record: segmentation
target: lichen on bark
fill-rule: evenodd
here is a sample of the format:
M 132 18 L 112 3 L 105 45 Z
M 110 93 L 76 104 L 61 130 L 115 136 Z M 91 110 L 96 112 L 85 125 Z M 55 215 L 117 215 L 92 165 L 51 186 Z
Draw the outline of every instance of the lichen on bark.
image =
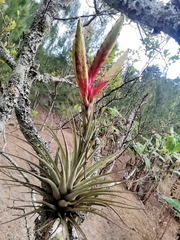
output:
M 165 4 L 163 1 L 151 0 L 103 0 L 106 4 L 120 12 L 124 14 L 133 21 L 149 27 L 156 30 L 156 32 L 161 32 L 161 31 L 167 34 L 171 37 L 174 38 L 180 45 L 180 10 L 173 5 L 171 4 Z

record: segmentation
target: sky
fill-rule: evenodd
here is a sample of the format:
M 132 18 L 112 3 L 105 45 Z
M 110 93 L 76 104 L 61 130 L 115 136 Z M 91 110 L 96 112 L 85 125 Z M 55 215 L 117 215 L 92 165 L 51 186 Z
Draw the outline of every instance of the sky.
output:
M 140 35 L 138 30 L 135 24 L 131 24 L 134 26 L 130 26 L 128 25 L 124 26 L 120 34 L 120 36 L 118 40 L 119 44 L 119 49 L 122 50 L 131 49 L 132 51 L 134 50 L 138 50 L 141 46 L 143 49 L 143 46 L 140 39 Z M 168 77 L 172 79 L 177 77 L 180 76 L 180 60 L 178 60 L 174 63 L 170 65 L 172 66 L 168 67 L 167 76 Z M 170 39 L 168 43 L 165 47 L 165 49 L 169 49 L 170 53 L 171 56 L 176 55 L 178 52 L 179 46 L 175 41 L 174 39 Z M 141 51 L 143 52 L 140 52 L 140 57 L 139 61 L 135 64 L 135 67 L 139 70 L 143 69 L 147 62 L 148 61 L 145 55 L 145 51 Z M 79 14 L 83 14 L 83 11 L 89 9 L 89 7 L 93 6 L 93 0 L 80 0 L 81 2 L 81 10 Z M 156 64 L 160 66 L 161 70 L 165 69 L 165 64 L 163 60 L 159 59 L 153 61 L 152 64 Z M 107 27 L 107 32 L 110 30 L 113 23 L 110 23 Z M 164 0 L 164 2 L 168 2 L 170 0 Z
M 119 39 L 119 48 L 123 50 L 129 48 L 133 50 L 137 50 L 140 47 L 144 48 L 144 47 L 141 42 L 139 32 L 134 23 L 134 27 L 130 26 L 124 26 L 122 30 Z M 177 77 L 180 76 L 180 60 L 175 61 L 177 62 L 170 64 L 172 65 L 168 67 L 167 76 L 167 77 L 172 78 L 172 79 Z M 171 56 L 176 55 L 178 52 L 179 46 L 177 42 L 175 42 L 175 40 L 171 38 L 164 48 L 165 49 L 169 49 L 170 55 Z M 145 55 L 145 51 L 141 51 L 143 52 L 140 52 L 140 57 L 139 62 L 134 65 L 140 70 L 145 66 L 148 60 L 146 56 Z M 161 56 L 158 56 L 158 59 L 153 61 L 152 64 L 156 64 L 160 66 L 160 67 L 162 71 L 165 67 L 166 66 L 164 60 L 161 59 Z

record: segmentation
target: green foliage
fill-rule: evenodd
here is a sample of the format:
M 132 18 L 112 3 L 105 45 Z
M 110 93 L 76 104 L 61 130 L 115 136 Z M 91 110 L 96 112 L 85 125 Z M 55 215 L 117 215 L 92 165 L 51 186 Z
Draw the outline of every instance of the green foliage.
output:
M 32 18 L 33 20 L 34 12 L 37 10 L 38 4 L 34 1 L 29 2 L 28 0 L 19 0 L 15 1 L 11 0 L 6 0 L 4 4 L 3 3 L 2 11 L 1 13 L 2 17 L 0 21 L 0 37 L 3 42 L 9 45 L 18 44 L 19 44 L 20 38 L 22 38 L 22 33 L 27 31 L 30 25 Z M 10 36 L 7 36 L 7 33 L 10 33 Z
M 148 85 L 148 87 L 147 91 L 150 93 L 148 99 L 149 104 L 148 109 L 148 119 L 146 119 L 150 122 L 149 126 L 149 130 L 150 128 L 152 129 L 156 127 L 165 131 L 170 127 L 168 126 L 174 125 L 176 131 L 179 133 L 179 128 L 178 123 L 180 120 L 180 110 L 179 106 L 180 98 L 180 89 L 174 81 L 163 76 L 161 72 L 155 72 L 153 68 L 151 70 L 152 75 L 148 77 L 148 75 L 144 74 L 144 79 L 145 81 L 149 79 L 151 82 L 150 84 L 146 83 L 146 88 Z M 146 107 L 145 105 L 143 114 L 145 114 L 147 109 L 147 105 Z
M 9 20 L 8 28 L 8 32 L 12 30 L 13 30 L 11 33 L 8 41 L 10 45 L 15 43 L 19 45 L 19 41 L 21 37 L 22 39 L 22 34 L 27 31 L 30 25 L 36 11 L 38 7 L 38 4 L 33 0 L 30 1 L 26 0 L 15 0 L 17 1 L 10 0 L 6 0 L 3 13 L 6 19 L 6 16 Z M 6 33 L 7 31 L 7 26 L 6 28 Z
M 38 4 L 33 0 L 30 1 L 26 0 L 17 0 L 15 1 L 11 0 L 7 0 L 3 3 L 0 3 L 1 12 L 0 15 L 1 15 L 0 20 L 0 40 L 3 42 L 6 49 L 9 54 L 15 59 L 17 58 L 19 49 L 21 44 L 21 40 L 23 37 L 23 33 L 25 33 L 28 29 L 33 18 L 34 14 L 38 7 Z M 1 86 L 2 85 L 6 82 L 9 77 L 11 73 L 11 69 L 1 60 L 0 61 Z
M 110 115 L 110 119 L 115 119 L 113 118 L 120 116 L 118 117 L 122 117 L 118 110 L 117 111 L 117 107 L 115 105 L 113 108 L 109 107 L 107 107 L 103 110 L 105 111 Z
M 38 114 L 38 112 L 34 110 L 31 111 L 31 116 L 34 117 Z
M 170 198 L 163 195 L 161 195 L 162 200 L 163 199 L 171 205 L 177 212 L 178 217 L 180 218 L 180 201 L 179 200 Z
M 176 160 L 180 160 L 180 136 L 176 133 L 174 131 L 172 127 L 169 134 L 167 134 L 161 135 L 157 133 L 152 134 L 150 138 L 146 138 L 142 136 L 139 137 L 139 141 L 133 141 L 131 147 L 134 151 L 143 160 L 145 164 L 147 169 L 150 170 L 151 168 L 151 159 L 155 158 L 161 161 L 166 164 L 166 166 L 174 172 L 173 168 L 176 164 Z M 132 152 L 131 148 L 130 150 L 129 148 L 129 152 Z
M 149 60 L 153 59 L 155 57 L 156 59 L 156 55 L 160 55 L 161 59 L 162 59 L 165 61 L 166 67 L 171 65 L 173 63 L 180 59 L 178 53 L 174 55 L 173 56 L 169 50 L 165 48 L 166 44 L 169 42 L 170 38 L 170 37 L 163 33 L 159 34 L 152 34 L 152 32 L 147 27 L 143 27 L 143 31 L 142 32 L 140 28 L 141 34 L 141 39 L 142 43 L 145 48 L 145 53 Z
M 144 102 L 146 103 L 141 106 L 141 125 L 143 122 L 143 129 L 146 133 L 150 133 L 157 130 L 157 132 L 162 133 L 167 132 L 171 126 L 174 126 L 175 131 L 180 134 L 180 128 L 179 124 L 180 120 L 180 79 L 168 79 L 160 70 L 157 66 L 151 66 L 144 70 L 141 78 L 137 79 L 133 82 L 128 83 L 128 79 L 132 80 L 135 76 L 128 76 L 127 82 L 125 86 L 121 90 L 121 101 L 115 103 L 118 109 L 122 115 L 126 112 L 126 110 L 130 105 L 132 110 L 136 105 L 136 103 L 146 95 L 147 95 Z M 112 94 L 111 99 L 114 98 Z M 124 95 L 124 99 L 122 99 Z

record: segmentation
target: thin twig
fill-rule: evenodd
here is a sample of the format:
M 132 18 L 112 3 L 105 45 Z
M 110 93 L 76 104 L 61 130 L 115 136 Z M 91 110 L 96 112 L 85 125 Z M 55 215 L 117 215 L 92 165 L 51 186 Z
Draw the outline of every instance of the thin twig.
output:
M 30 227 L 29 227 L 27 218 L 25 209 L 21 207 L 9 207 L 9 209 L 11 209 L 20 210 L 24 212 L 25 225 L 27 233 L 27 236 L 28 240 L 31 240 L 30 234 L 31 236 L 30 231 Z
M 8 53 L 5 48 L 2 42 L 0 40 L 0 58 L 13 69 L 16 67 L 16 63 L 11 55 L 9 54 Z
M 9 155 L 3 152 L 1 152 L 1 155 L 5 157 L 11 164 L 17 168 L 18 168 L 18 164 L 9 156 L 7 156 Z M 31 192 L 31 196 L 33 207 L 36 208 L 35 202 L 36 202 L 35 192 L 32 190 Z M 23 178 L 24 178 L 27 183 L 30 183 L 30 181 L 25 173 L 21 171 L 22 172 L 20 172 Z M 32 166 L 30 166 L 31 168 L 32 170 Z

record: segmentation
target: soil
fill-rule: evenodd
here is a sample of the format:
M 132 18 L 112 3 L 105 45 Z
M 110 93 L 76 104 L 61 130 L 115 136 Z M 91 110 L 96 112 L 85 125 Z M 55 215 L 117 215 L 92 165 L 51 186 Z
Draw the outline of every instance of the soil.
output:
M 124 184 L 116 185 L 114 188 L 121 192 L 121 198 L 118 200 L 122 202 L 122 207 L 115 210 L 120 214 L 120 218 L 110 209 L 103 210 L 108 219 L 104 219 L 100 217 L 89 214 L 87 218 L 81 226 L 86 235 L 88 240 L 160 240 L 180 240 L 180 227 L 179 220 L 174 217 L 174 211 L 163 201 L 159 198 L 160 194 L 164 194 L 168 195 L 174 180 L 171 178 L 162 183 L 158 190 L 159 192 L 152 193 L 145 206 L 140 200 L 137 194 L 127 190 L 127 186 Z M 18 200 L 23 200 L 25 203 L 30 200 L 30 194 L 26 191 L 28 190 L 21 187 L 14 187 L 11 183 L 7 181 L 7 177 L 0 171 L 0 203 L 1 207 L 0 212 L 0 240 L 33 240 L 33 229 L 35 217 L 19 219 L 15 221 L 9 222 L 20 214 L 24 214 L 24 209 L 20 207 L 23 203 Z M 16 146 L 19 142 L 16 138 L 23 138 L 22 134 L 19 129 L 18 125 L 14 116 L 12 116 L 8 123 L 6 131 L 7 144 L 5 152 L 20 156 L 22 156 L 22 148 L 32 150 L 25 142 L 21 142 L 20 147 Z M 116 163 L 114 170 L 122 170 L 121 174 L 115 174 L 111 177 L 117 180 L 124 176 L 126 164 L 132 156 L 127 153 L 125 153 Z M 35 121 L 39 130 L 45 118 L 46 114 L 39 111 L 38 115 L 35 117 Z M 71 133 L 67 130 L 64 132 L 69 146 L 71 146 Z M 12 157 L 13 159 L 19 166 L 28 167 L 22 160 Z M 0 157 L 0 165 L 2 166 L 8 164 L 8 160 L 1 156 Z M 56 124 L 57 126 L 59 120 L 52 117 L 49 120 L 49 124 Z M 45 131 L 41 133 L 45 139 L 49 141 L 52 138 Z M 28 153 L 23 151 L 23 158 L 33 158 Z M 176 194 L 180 199 L 180 189 L 176 189 Z M 52 152 L 54 152 L 55 148 L 52 142 Z M 128 203 L 131 207 L 125 207 Z M 115 197 L 111 196 L 112 201 Z M 1 147 L 3 140 L 1 138 Z

